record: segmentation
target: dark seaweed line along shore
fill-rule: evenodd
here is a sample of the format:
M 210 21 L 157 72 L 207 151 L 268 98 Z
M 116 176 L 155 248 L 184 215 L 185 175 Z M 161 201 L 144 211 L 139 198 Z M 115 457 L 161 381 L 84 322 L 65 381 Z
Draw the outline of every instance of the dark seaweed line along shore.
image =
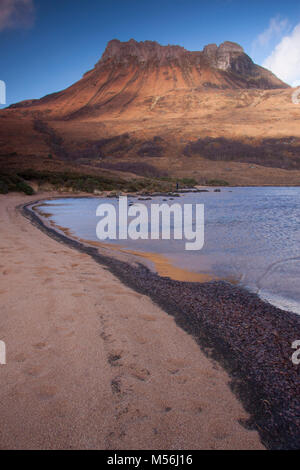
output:
M 251 417 L 248 421 L 240 424 L 252 429 L 257 429 L 264 445 L 272 450 L 289 449 L 294 450 L 300 448 L 300 366 L 293 365 L 291 358 L 293 351 L 291 346 L 294 341 L 300 338 L 300 316 L 290 312 L 285 312 L 263 301 L 255 294 L 224 281 L 212 282 L 202 284 L 176 281 L 158 276 L 142 264 L 135 266 L 100 253 L 93 247 L 88 247 L 46 226 L 31 208 L 31 203 L 18 208 L 35 225 L 53 238 L 89 255 L 98 263 L 105 266 L 125 284 L 140 293 L 147 295 L 167 312 L 174 317 L 178 325 L 194 337 L 203 351 L 209 356 L 216 360 L 227 370 L 231 377 L 231 387 L 243 403 L 244 407 Z

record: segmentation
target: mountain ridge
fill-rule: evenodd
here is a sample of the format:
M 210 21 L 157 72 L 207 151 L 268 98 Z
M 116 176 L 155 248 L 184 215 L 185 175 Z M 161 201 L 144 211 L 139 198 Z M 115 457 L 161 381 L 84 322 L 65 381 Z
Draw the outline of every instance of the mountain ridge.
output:
M 78 81 L 66 89 L 37 100 L 28 100 L 11 106 L 0 112 L 0 156 L 16 154 L 19 162 L 47 161 L 47 155 L 52 155 L 53 161 L 59 165 L 63 163 L 95 167 L 136 168 L 154 167 L 153 174 L 194 176 L 201 181 L 207 172 L 214 172 L 217 176 L 236 184 L 237 178 L 228 173 L 224 177 L 224 163 L 229 168 L 241 164 L 251 174 L 249 164 L 258 166 L 260 175 L 265 175 L 265 168 L 275 168 L 287 170 L 300 170 L 300 149 L 299 110 L 291 101 L 291 88 L 265 69 L 255 64 L 239 44 L 227 41 L 219 45 L 209 44 L 200 51 L 188 51 L 181 46 L 173 45 L 163 46 L 154 41 L 137 42 L 133 39 L 124 43 L 115 39 L 109 42 L 99 62 Z M 256 177 L 249 176 L 249 180 L 258 181 Z M 7 161 L 14 160 L 7 156 Z M 285 181 L 289 178 L 284 174 Z

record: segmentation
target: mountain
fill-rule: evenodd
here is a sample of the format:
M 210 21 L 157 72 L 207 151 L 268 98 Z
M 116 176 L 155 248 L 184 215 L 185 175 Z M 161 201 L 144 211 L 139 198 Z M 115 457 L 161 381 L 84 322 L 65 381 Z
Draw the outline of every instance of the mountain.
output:
M 105 168 L 114 171 L 122 171 L 151 176 L 193 176 L 199 183 L 209 179 L 222 179 L 234 184 L 264 184 L 296 184 L 300 179 L 300 147 L 299 108 L 291 102 L 291 88 L 267 70 L 255 64 L 239 44 L 227 41 L 220 45 L 209 44 L 201 51 L 188 51 L 180 46 L 162 46 L 153 41 L 138 42 L 132 39 L 126 43 L 115 39 L 109 42 L 99 62 L 71 87 L 38 100 L 29 100 L 18 103 L 0 112 L 0 161 L 2 165 L 49 166 L 61 167 L 65 165 L 95 169 L 100 172 Z
M 239 45 L 231 42 L 225 42 L 218 47 L 214 44 L 207 45 L 202 52 L 190 52 L 179 46 L 162 46 L 153 41 L 137 42 L 133 39 L 125 43 L 115 40 L 110 41 L 102 57 L 93 70 L 86 73 L 82 79 L 66 90 L 46 97 L 41 100 L 23 102 L 12 106 L 12 108 L 35 108 L 45 112 L 51 116 L 65 119 L 88 118 L 94 117 L 100 118 L 104 115 L 119 114 L 134 108 L 136 113 L 142 114 L 149 106 L 149 97 L 154 97 L 150 107 L 154 108 L 153 104 L 162 96 L 174 91 L 199 92 L 209 88 L 224 90 L 247 89 L 285 89 L 289 87 L 281 81 L 270 72 L 254 64 Z

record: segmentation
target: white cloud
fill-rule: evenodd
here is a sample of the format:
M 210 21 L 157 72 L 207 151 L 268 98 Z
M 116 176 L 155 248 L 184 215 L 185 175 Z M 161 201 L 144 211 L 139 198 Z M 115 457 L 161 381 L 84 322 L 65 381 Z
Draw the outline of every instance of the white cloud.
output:
M 6 29 L 21 27 L 28 27 L 33 24 L 34 16 L 34 4 L 33 0 L 0 0 L 0 32 Z
M 263 47 L 264 48 L 268 46 L 272 40 L 277 39 L 289 29 L 289 21 L 285 18 L 278 16 L 275 17 L 271 18 L 268 28 L 259 35 L 254 41 L 252 45 L 254 50 L 255 49 Z
M 263 66 L 270 70 L 282 80 L 293 86 L 298 86 L 300 83 L 300 22 L 293 30 L 291 34 L 287 35 L 283 38 L 264 62 Z

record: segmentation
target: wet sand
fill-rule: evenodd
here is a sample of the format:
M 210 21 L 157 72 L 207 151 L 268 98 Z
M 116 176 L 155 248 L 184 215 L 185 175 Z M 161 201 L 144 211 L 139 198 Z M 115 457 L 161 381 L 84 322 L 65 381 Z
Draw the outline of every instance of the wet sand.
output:
M 243 424 L 249 417 L 230 388 L 228 374 L 211 358 L 206 357 L 192 336 L 179 327 L 173 318 L 147 296 L 125 285 L 107 267 L 96 262 L 88 252 L 79 251 L 50 237 L 31 224 L 16 207 L 34 198 L 15 194 L 0 197 L 1 229 L 0 251 L 1 288 L 0 339 L 6 342 L 8 364 L 0 366 L 1 381 L 0 398 L 0 449 L 263 449 L 258 432 L 246 429 Z

